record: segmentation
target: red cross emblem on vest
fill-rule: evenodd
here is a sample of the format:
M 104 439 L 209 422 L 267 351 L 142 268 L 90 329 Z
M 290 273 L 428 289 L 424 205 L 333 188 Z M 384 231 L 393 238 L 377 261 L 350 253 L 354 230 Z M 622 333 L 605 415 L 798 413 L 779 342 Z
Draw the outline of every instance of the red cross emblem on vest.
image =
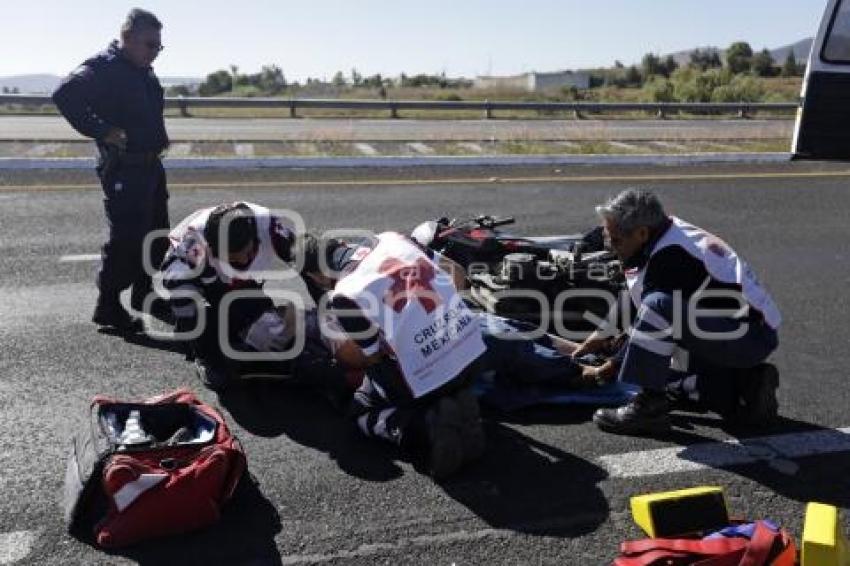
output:
M 411 264 L 407 264 L 395 258 L 391 258 L 384 261 L 380 266 L 379 271 L 389 277 L 393 282 L 384 297 L 384 303 L 391 307 L 395 312 L 399 312 L 412 300 L 418 301 L 425 311 L 430 314 L 440 303 L 440 297 L 434 289 L 431 284 L 436 275 L 436 271 L 432 263 L 422 258 Z

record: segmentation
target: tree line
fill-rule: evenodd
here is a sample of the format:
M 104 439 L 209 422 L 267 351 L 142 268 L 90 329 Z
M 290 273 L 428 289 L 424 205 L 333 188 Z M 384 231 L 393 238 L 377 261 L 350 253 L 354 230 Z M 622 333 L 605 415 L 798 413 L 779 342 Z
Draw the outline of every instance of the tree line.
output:
M 197 88 L 197 93 L 201 96 L 213 96 L 232 93 L 247 95 L 278 95 L 288 89 L 296 89 L 304 87 L 332 87 L 338 90 L 346 88 L 358 88 L 377 89 L 380 95 L 385 97 L 388 88 L 409 87 L 413 88 L 428 87 L 443 89 L 470 88 L 473 82 L 463 78 L 449 78 L 443 73 L 433 75 L 425 74 L 408 75 L 403 72 L 398 78 L 384 77 L 380 73 L 365 77 L 354 67 L 348 75 L 339 70 L 329 81 L 310 77 L 302 84 L 297 81 L 288 83 L 280 66 L 274 65 L 263 66 L 260 72 L 251 74 L 240 73 L 238 67 L 233 65 L 228 69 L 222 69 L 209 74 Z M 170 94 L 177 95 L 186 95 L 193 94 L 187 86 L 179 86 L 171 89 Z
M 703 72 L 718 69 L 726 69 L 734 75 L 745 74 L 757 77 L 801 77 L 806 67 L 798 63 L 794 51 L 790 50 L 784 62 L 780 65 L 774 59 L 770 51 L 766 48 L 755 53 L 749 43 L 741 41 L 730 44 L 725 53 L 725 62 L 719 49 L 710 48 L 693 50 L 689 54 L 689 61 L 683 67 L 692 71 Z M 638 65 L 625 66 L 617 60 L 613 68 L 591 70 L 591 86 L 641 87 L 659 77 L 670 79 L 681 66 L 672 55 L 662 57 L 653 53 L 646 53 Z
M 761 85 L 750 79 L 768 77 L 797 77 L 803 74 L 804 66 L 799 64 L 792 49 L 781 64 L 777 63 L 768 49 L 755 52 L 748 42 L 739 41 L 730 45 L 723 54 L 716 48 L 696 49 L 688 54 L 688 62 L 682 66 L 672 55 L 662 56 L 652 53 L 645 54 L 639 64 L 627 66 L 617 60 L 613 67 L 589 70 L 591 88 L 607 86 L 645 89 L 649 98 L 658 101 L 674 101 L 761 100 L 765 94 Z M 472 87 L 473 81 L 463 78 L 449 78 L 445 73 L 408 75 L 403 73 L 396 77 L 386 77 L 379 74 L 364 76 L 355 67 L 348 73 L 336 72 L 331 79 L 307 78 L 304 83 L 288 82 L 282 69 L 276 65 L 265 65 L 256 73 L 242 73 L 237 66 L 232 65 L 228 68 L 209 73 L 195 90 L 185 86 L 172 87 L 168 94 L 212 96 L 233 94 L 243 96 L 277 96 L 287 91 L 296 92 L 303 89 L 339 92 L 348 89 L 374 89 L 380 97 L 386 98 L 388 88 L 405 88 L 465 89 Z M 563 90 L 566 97 L 581 98 L 573 87 Z

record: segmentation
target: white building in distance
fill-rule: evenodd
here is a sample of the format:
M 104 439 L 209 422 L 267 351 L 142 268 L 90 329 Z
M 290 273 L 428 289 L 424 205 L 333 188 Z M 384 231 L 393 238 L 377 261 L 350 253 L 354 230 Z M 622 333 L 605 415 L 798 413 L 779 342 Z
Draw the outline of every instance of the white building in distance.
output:
M 590 74 L 583 72 L 562 71 L 546 73 L 531 72 L 513 76 L 480 76 L 475 79 L 474 88 L 487 89 L 522 90 L 532 92 L 559 89 L 565 87 L 574 87 L 580 89 L 586 89 L 590 87 Z

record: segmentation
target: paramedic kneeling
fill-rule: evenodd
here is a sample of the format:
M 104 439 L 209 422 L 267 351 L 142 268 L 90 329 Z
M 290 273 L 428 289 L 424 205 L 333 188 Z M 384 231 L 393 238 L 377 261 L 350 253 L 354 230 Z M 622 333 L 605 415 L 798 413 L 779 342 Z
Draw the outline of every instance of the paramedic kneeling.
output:
M 276 307 L 272 298 L 263 292 L 264 275 L 276 269 L 279 262 L 290 262 L 294 233 L 267 208 L 249 202 L 233 202 L 199 210 L 189 216 L 169 233 L 170 247 L 161 268 L 164 288 L 170 292 L 176 332 L 188 332 L 200 329 L 200 334 L 188 343 L 187 356 L 194 361 L 199 378 L 208 388 L 222 391 L 239 373 L 243 365 L 225 355 L 222 337 L 226 337 L 233 350 L 261 352 L 278 352 L 284 350 L 293 338 L 294 313 L 291 308 Z M 234 301 L 225 301 L 231 292 L 249 293 L 249 297 Z M 231 304 L 224 313 L 224 304 Z
M 619 380 L 640 386 L 642 390 L 627 404 L 618 408 L 597 410 L 592 419 L 602 430 L 626 434 L 651 433 L 669 428 L 670 403 L 665 389 L 672 376 L 671 361 L 687 358 L 687 373 L 696 374 L 696 394 L 704 406 L 729 418 L 751 424 L 762 424 L 776 417 L 777 411 L 775 392 L 778 385 L 778 375 L 773 365 L 762 363 L 778 345 L 777 331 L 782 319 L 776 305 L 750 268 L 731 247 L 718 237 L 675 216 L 667 216 L 658 198 L 653 193 L 629 189 L 597 208 L 609 245 L 623 262 L 628 290 L 637 313 L 631 324 L 619 368 Z M 576 351 L 577 356 L 592 351 L 601 343 L 602 335 L 590 336 Z
M 310 237 L 304 239 L 304 264 L 302 275 L 315 286 L 330 291 L 320 306 L 334 315 L 340 327 L 359 347 L 344 360 L 350 366 L 368 369 L 366 378 L 354 397 L 350 414 L 364 434 L 390 441 L 417 458 L 422 458 L 435 478 L 442 479 L 484 454 L 484 441 L 477 401 L 470 388 L 485 348 L 478 321 L 463 301 L 450 274 L 442 268 L 447 260 L 400 234 L 388 231 L 354 245 L 332 240 L 320 242 Z

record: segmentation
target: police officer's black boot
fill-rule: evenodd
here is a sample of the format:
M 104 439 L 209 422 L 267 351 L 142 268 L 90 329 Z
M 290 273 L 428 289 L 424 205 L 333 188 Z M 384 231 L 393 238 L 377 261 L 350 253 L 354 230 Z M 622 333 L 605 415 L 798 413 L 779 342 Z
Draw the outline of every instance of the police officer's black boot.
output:
M 120 332 L 127 333 L 136 333 L 144 330 L 144 325 L 141 319 L 131 316 L 124 308 L 120 302 L 118 294 L 100 292 L 97 302 L 91 321 L 100 326 L 114 329 Z
M 132 286 L 130 301 L 130 305 L 132 309 L 143 313 L 148 314 L 161 321 L 171 325 L 175 324 L 175 321 L 172 310 L 168 301 L 160 297 L 155 295 L 153 299 L 146 304 L 146 299 L 153 291 L 150 285 L 146 286 L 137 283 Z
M 600 429 L 610 432 L 622 434 L 636 434 L 662 432 L 670 428 L 669 412 L 670 406 L 665 392 L 645 390 L 636 395 L 629 403 L 620 407 L 600 409 L 595 412 L 593 420 Z

